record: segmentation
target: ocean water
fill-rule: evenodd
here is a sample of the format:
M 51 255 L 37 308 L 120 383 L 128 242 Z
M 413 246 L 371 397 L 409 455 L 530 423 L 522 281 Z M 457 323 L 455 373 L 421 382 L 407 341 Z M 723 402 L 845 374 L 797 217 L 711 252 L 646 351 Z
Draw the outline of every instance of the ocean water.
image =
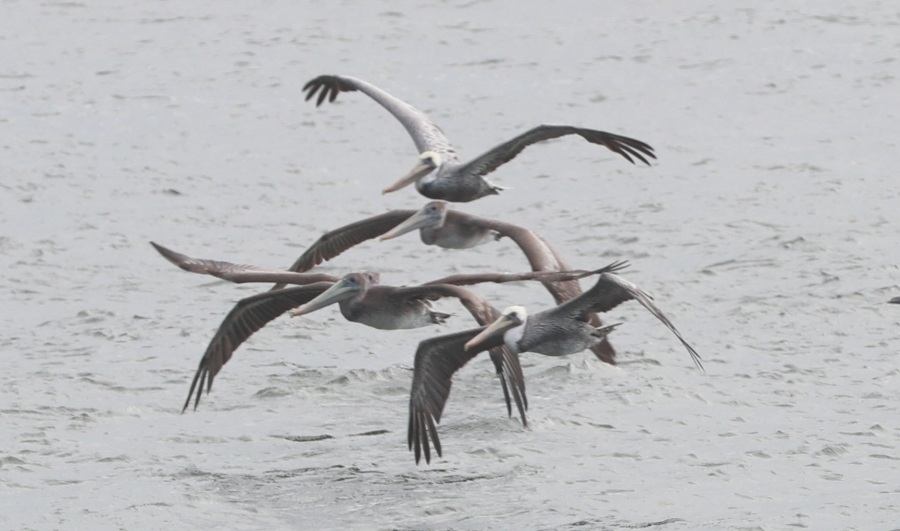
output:
M 0 529 L 157 529 L 167 527 L 250 529 L 898 529 L 900 308 L 885 302 L 900 293 L 900 250 L 897 243 L 900 10 L 891 2 L 797 2 L 762 8 L 736 2 L 701 3 L 465 2 L 34 2 L 7 0 L 1 4 L 0 89 L 0 331 Z M 366 79 L 429 113 L 467 159 L 539 123 L 575 124 L 635 137 L 653 145 L 660 160 L 648 169 L 571 137 L 532 147 L 490 177 L 511 190 L 457 209 L 526 226 L 544 236 L 576 267 L 598 267 L 623 258 L 633 265 L 622 275 L 650 292 L 704 359 L 706 374 L 698 372 L 676 339 L 638 304 L 624 304 L 610 314 L 621 365 L 609 367 L 586 352 L 563 358 L 522 355 L 530 403 L 528 428 L 508 417 L 489 361 L 478 358 L 458 373 L 440 428 L 445 456 L 417 466 L 405 445 L 412 358 L 419 340 L 472 326 L 464 310 L 447 300 L 439 306 L 455 316 L 443 327 L 387 332 L 345 322 L 335 307 L 300 319 L 279 318 L 239 349 L 197 411 L 179 414 L 190 380 L 209 339 L 233 303 L 264 288 L 231 285 L 177 270 L 154 253 L 150 239 L 190 255 L 272 267 L 286 267 L 324 231 L 391 209 L 420 207 L 427 201 L 410 189 L 384 196 L 379 192 L 413 165 L 416 153 L 404 130 L 382 109 L 358 92 L 318 108 L 303 101 L 302 84 L 326 72 Z M 440 251 L 410 237 L 363 244 L 319 268 L 335 275 L 376 268 L 388 284 L 412 284 L 459 272 L 527 270 L 522 252 L 506 240 L 465 251 Z M 547 307 L 553 301 L 539 285 L 520 284 L 476 288 L 497 306 Z

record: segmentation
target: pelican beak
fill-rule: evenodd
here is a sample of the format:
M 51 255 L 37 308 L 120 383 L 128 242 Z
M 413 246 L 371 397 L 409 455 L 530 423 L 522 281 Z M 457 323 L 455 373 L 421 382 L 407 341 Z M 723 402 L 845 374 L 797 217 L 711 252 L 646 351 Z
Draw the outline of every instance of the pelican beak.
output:
M 415 230 L 435 225 L 435 218 L 422 209 L 411 216 L 380 237 L 379 240 L 382 241 L 394 238 Z
M 468 351 L 474 347 L 497 334 L 501 334 L 519 324 L 519 323 L 504 315 L 500 317 L 470 340 L 464 345 L 464 350 Z
M 393 184 L 382 191 L 383 194 L 391 193 L 407 186 L 415 182 L 420 178 L 426 175 L 436 167 L 434 165 L 429 159 L 425 158 L 423 159 L 419 159 L 416 164 L 409 173 Z
M 298 309 L 291 313 L 292 318 L 308 314 L 329 305 L 340 302 L 351 297 L 357 293 L 358 289 L 349 285 L 344 280 L 340 280 L 316 297 L 305 304 L 301 305 Z

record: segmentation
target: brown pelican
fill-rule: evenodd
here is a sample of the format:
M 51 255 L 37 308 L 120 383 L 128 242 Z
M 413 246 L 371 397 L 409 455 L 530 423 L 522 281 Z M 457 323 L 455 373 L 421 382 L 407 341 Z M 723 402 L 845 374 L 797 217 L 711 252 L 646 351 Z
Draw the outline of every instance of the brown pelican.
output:
M 166 259 L 185 270 L 238 282 L 271 282 L 276 280 L 304 285 L 266 292 L 240 300 L 224 319 L 201 360 L 182 411 L 186 410 L 196 389 L 194 408 L 198 406 L 204 387 L 208 395 L 214 378 L 238 347 L 254 333 L 285 312 L 300 306 L 299 313 L 308 313 L 328 304 L 339 302 L 342 315 L 349 321 L 361 323 L 374 328 L 391 330 L 415 328 L 443 322 L 449 315 L 433 311 L 431 301 L 445 297 L 456 297 L 482 326 L 499 316 L 499 312 L 482 299 L 460 286 L 488 282 L 500 283 L 524 280 L 566 280 L 624 268 L 626 262 L 618 262 L 595 271 L 539 272 L 511 274 L 495 273 L 455 275 L 415 287 L 380 286 L 378 273 L 352 273 L 341 279 L 326 276 L 325 281 L 309 279 L 318 275 L 265 269 L 215 260 L 196 259 L 150 242 Z M 517 357 L 504 348 L 491 349 L 491 357 L 500 379 L 508 411 L 511 415 L 510 388 L 522 420 L 526 424 L 524 411 L 527 407 L 524 383 Z
M 469 291 L 454 285 L 440 284 L 411 287 L 395 287 L 378 285 L 378 275 L 371 273 L 353 273 L 342 278 L 343 285 L 352 284 L 365 290 L 367 296 L 341 301 L 340 308 L 342 314 L 347 320 L 386 330 L 415 328 L 443 322 L 449 315 L 432 311 L 431 301 L 444 297 L 457 297 L 479 323 L 486 323 L 499 312 Z M 240 300 L 225 317 L 209 344 L 199 364 L 182 411 L 186 410 L 196 390 L 194 409 L 198 407 L 204 388 L 209 394 L 214 378 L 238 347 L 254 333 L 282 314 L 313 301 L 338 284 L 329 282 L 319 282 L 262 293 Z M 491 350 L 491 357 L 500 380 L 508 410 L 511 414 L 510 391 L 524 423 L 527 404 L 524 383 L 517 357 L 510 354 L 505 348 Z
M 430 439 L 438 455 L 442 453 L 436 427 L 449 394 L 453 374 L 479 352 L 503 345 L 513 353 L 534 352 L 551 356 L 561 356 L 581 351 L 601 340 L 616 326 L 594 327 L 589 324 L 588 315 L 592 312 L 606 312 L 629 300 L 636 300 L 668 327 L 685 347 L 698 368 L 703 370 L 699 355 L 683 338 L 676 328 L 653 302 L 651 296 L 633 284 L 612 273 L 603 273 L 593 287 L 583 294 L 548 310 L 529 316 L 521 305 L 509 307 L 491 325 L 421 341 L 416 352 L 409 410 L 408 443 L 418 463 L 422 454 L 430 463 Z
M 431 201 L 418 211 L 406 210 L 396 210 L 370 217 L 331 231 L 323 235 L 292 264 L 290 271 L 304 272 L 338 255 L 357 244 L 380 236 L 383 241 L 418 229 L 423 243 L 451 249 L 469 248 L 490 240 L 506 237 L 514 241 L 524 253 L 533 271 L 558 271 L 571 269 L 559 254 L 542 237 L 531 231 L 513 224 L 479 217 L 450 209 L 449 204 L 443 201 Z M 555 282 L 545 281 L 544 285 L 558 304 L 574 298 L 582 293 L 578 280 Z M 609 341 L 605 339 L 591 349 L 600 360 L 615 365 L 615 351 Z M 593 326 L 602 326 L 601 321 L 595 313 L 590 318 Z M 272 289 L 284 288 L 285 283 L 278 283 Z
M 466 163 L 460 162 L 454 149 L 442 132 L 424 113 L 369 83 L 349 76 L 323 75 L 310 80 L 303 88 L 307 101 L 319 94 L 315 105 L 320 106 L 325 100 L 334 101 L 340 92 L 361 91 L 373 99 L 393 115 L 406 129 L 419 151 L 419 160 L 408 174 L 382 192 L 393 192 L 415 182 L 417 190 L 426 197 L 456 202 L 469 202 L 485 196 L 499 193 L 503 188 L 490 183 L 483 177 L 516 156 L 529 145 L 542 141 L 568 135 L 578 135 L 591 143 L 604 146 L 633 163 L 635 158 L 649 165 L 646 157 L 656 158 L 652 147 L 641 141 L 607 132 L 562 125 L 540 125 L 494 148 Z

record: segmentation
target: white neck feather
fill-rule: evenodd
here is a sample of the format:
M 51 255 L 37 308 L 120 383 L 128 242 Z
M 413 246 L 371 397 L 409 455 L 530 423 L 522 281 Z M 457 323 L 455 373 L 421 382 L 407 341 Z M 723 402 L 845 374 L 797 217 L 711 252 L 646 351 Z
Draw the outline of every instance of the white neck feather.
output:
M 504 343 L 513 353 L 520 353 L 518 345 L 523 336 L 527 322 L 527 318 L 521 324 L 504 332 Z

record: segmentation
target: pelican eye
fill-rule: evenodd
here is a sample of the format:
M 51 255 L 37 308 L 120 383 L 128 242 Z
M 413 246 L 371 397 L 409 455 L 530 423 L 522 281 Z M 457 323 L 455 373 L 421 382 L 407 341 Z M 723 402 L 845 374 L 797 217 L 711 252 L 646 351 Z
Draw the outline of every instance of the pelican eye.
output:
M 520 314 L 517 312 L 511 312 L 505 316 L 510 320 L 515 324 L 517 325 L 521 324 L 522 320 Z

